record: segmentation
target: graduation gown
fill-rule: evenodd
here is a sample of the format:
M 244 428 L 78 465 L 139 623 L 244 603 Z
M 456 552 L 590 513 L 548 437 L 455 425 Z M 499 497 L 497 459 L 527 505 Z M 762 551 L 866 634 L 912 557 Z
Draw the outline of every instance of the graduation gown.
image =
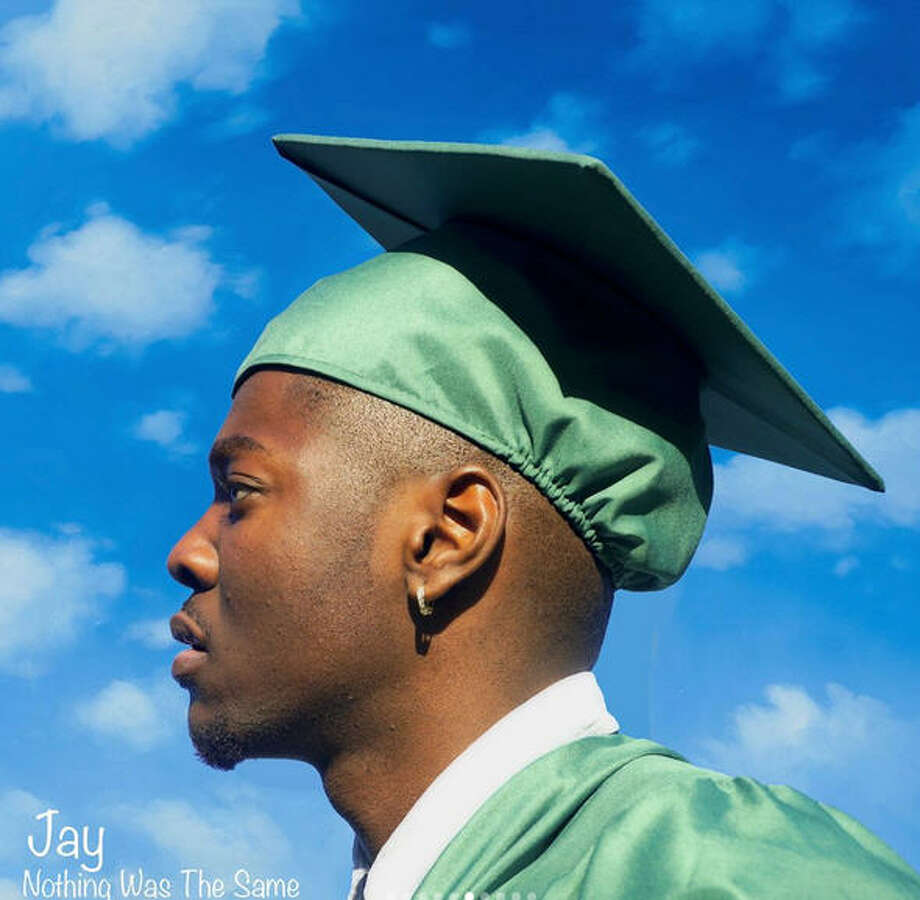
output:
M 749 778 L 736 778 L 692 766 L 676 754 L 649 741 L 614 735 L 577 740 L 541 757 L 514 776 L 485 802 L 445 849 L 414 894 L 414 900 L 446 900 L 452 896 L 514 900 L 566 900 L 570 898 L 726 900 L 817 898 L 873 900 L 920 900 L 920 877 L 890 848 L 848 816 L 784 786 L 765 786 Z

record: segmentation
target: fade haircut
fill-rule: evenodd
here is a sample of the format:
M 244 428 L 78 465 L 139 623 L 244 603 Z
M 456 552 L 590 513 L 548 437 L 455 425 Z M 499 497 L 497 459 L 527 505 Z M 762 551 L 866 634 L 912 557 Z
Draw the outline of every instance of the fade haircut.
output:
M 537 488 L 505 462 L 457 433 L 401 406 L 325 377 L 294 370 L 299 377 L 290 380 L 284 399 L 309 421 L 318 422 L 337 439 L 343 459 L 358 480 L 353 486 L 375 506 L 392 488 L 409 477 L 441 475 L 467 464 L 479 464 L 495 477 L 507 497 L 508 532 L 516 534 L 520 559 L 510 562 L 515 568 L 514 592 L 527 607 L 529 629 L 534 651 L 549 655 L 578 668 L 590 668 L 596 661 L 604 636 L 614 594 L 609 575 L 563 516 Z

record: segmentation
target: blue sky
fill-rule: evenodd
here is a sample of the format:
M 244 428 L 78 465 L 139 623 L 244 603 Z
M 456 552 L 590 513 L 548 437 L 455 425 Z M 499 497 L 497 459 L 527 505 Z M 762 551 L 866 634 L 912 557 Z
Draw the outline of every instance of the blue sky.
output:
M 271 133 L 297 131 L 388 138 L 497 141 L 590 152 L 604 159 L 888 481 L 884 497 L 718 451 L 714 510 L 698 556 L 679 585 L 657 595 L 619 594 L 597 674 L 626 733 L 658 739 L 704 765 L 795 786 L 854 815 L 920 867 L 920 752 L 918 544 L 920 525 L 920 306 L 920 70 L 916 50 L 916 7 L 905 0 L 880 7 L 848 0 L 637 0 L 629 4 L 342 3 L 61 0 L 53 4 L 8 0 L 0 24 L 0 155 L 6 195 L 0 213 L 0 412 L 4 426 L 4 500 L 0 521 L 0 680 L 8 736 L 0 753 L 0 899 L 19 897 L 32 815 L 53 805 L 63 824 L 106 826 L 105 871 L 141 865 L 150 875 L 175 877 L 182 866 L 298 877 L 304 898 L 343 896 L 350 866 L 348 830 L 327 807 L 314 772 L 293 762 L 250 761 L 226 776 L 196 762 L 184 731 L 185 696 L 167 676 L 173 652 L 164 623 L 185 597 L 162 566 L 168 549 L 209 500 L 204 454 L 228 407 L 231 376 L 266 320 L 318 277 L 372 256 L 374 244 L 269 145 Z

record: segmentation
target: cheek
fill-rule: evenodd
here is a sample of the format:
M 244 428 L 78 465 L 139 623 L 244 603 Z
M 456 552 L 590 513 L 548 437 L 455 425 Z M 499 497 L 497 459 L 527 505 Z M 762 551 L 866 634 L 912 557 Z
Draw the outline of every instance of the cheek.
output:
M 228 526 L 222 537 L 219 549 L 219 619 L 222 629 L 237 640 L 258 643 L 277 629 L 298 576 L 297 566 L 298 558 L 266 523 L 254 517 Z
M 283 640 L 285 628 L 293 632 L 322 630 L 333 625 L 333 615 L 344 600 L 352 600 L 353 585 L 345 585 L 360 567 L 360 545 L 342 522 L 297 514 L 297 509 L 285 510 L 278 506 L 243 519 L 227 528 L 220 545 L 220 583 L 221 617 L 226 627 L 242 638 Z
M 323 665 L 319 656 L 341 659 L 342 654 L 376 652 L 384 637 L 409 621 L 406 612 L 398 541 L 393 538 L 400 530 L 366 509 L 367 498 L 353 495 L 358 486 L 322 477 L 310 489 L 277 498 L 254 514 L 227 527 L 220 544 L 221 617 L 236 643 L 250 640 L 274 647 L 287 660 L 304 651 L 298 645 L 310 647 L 313 665 Z

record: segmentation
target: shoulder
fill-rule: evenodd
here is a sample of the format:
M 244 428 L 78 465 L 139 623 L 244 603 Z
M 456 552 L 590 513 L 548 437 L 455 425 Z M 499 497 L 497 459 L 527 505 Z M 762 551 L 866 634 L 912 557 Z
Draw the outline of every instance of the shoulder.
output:
M 696 890 L 711 888 L 713 897 L 799 897 L 920 898 L 920 877 L 891 849 L 846 814 L 815 801 L 789 787 L 764 785 L 750 778 L 733 777 L 694 766 L 672 755 L 644 752 L 605 778 L 573 817 L 559 839 L 578 844 L 581 837 L 585 894 L 592 896 L 613 877 L 631 884 L 637 896 L 682 896 L 681 886 L 694 896 Z

